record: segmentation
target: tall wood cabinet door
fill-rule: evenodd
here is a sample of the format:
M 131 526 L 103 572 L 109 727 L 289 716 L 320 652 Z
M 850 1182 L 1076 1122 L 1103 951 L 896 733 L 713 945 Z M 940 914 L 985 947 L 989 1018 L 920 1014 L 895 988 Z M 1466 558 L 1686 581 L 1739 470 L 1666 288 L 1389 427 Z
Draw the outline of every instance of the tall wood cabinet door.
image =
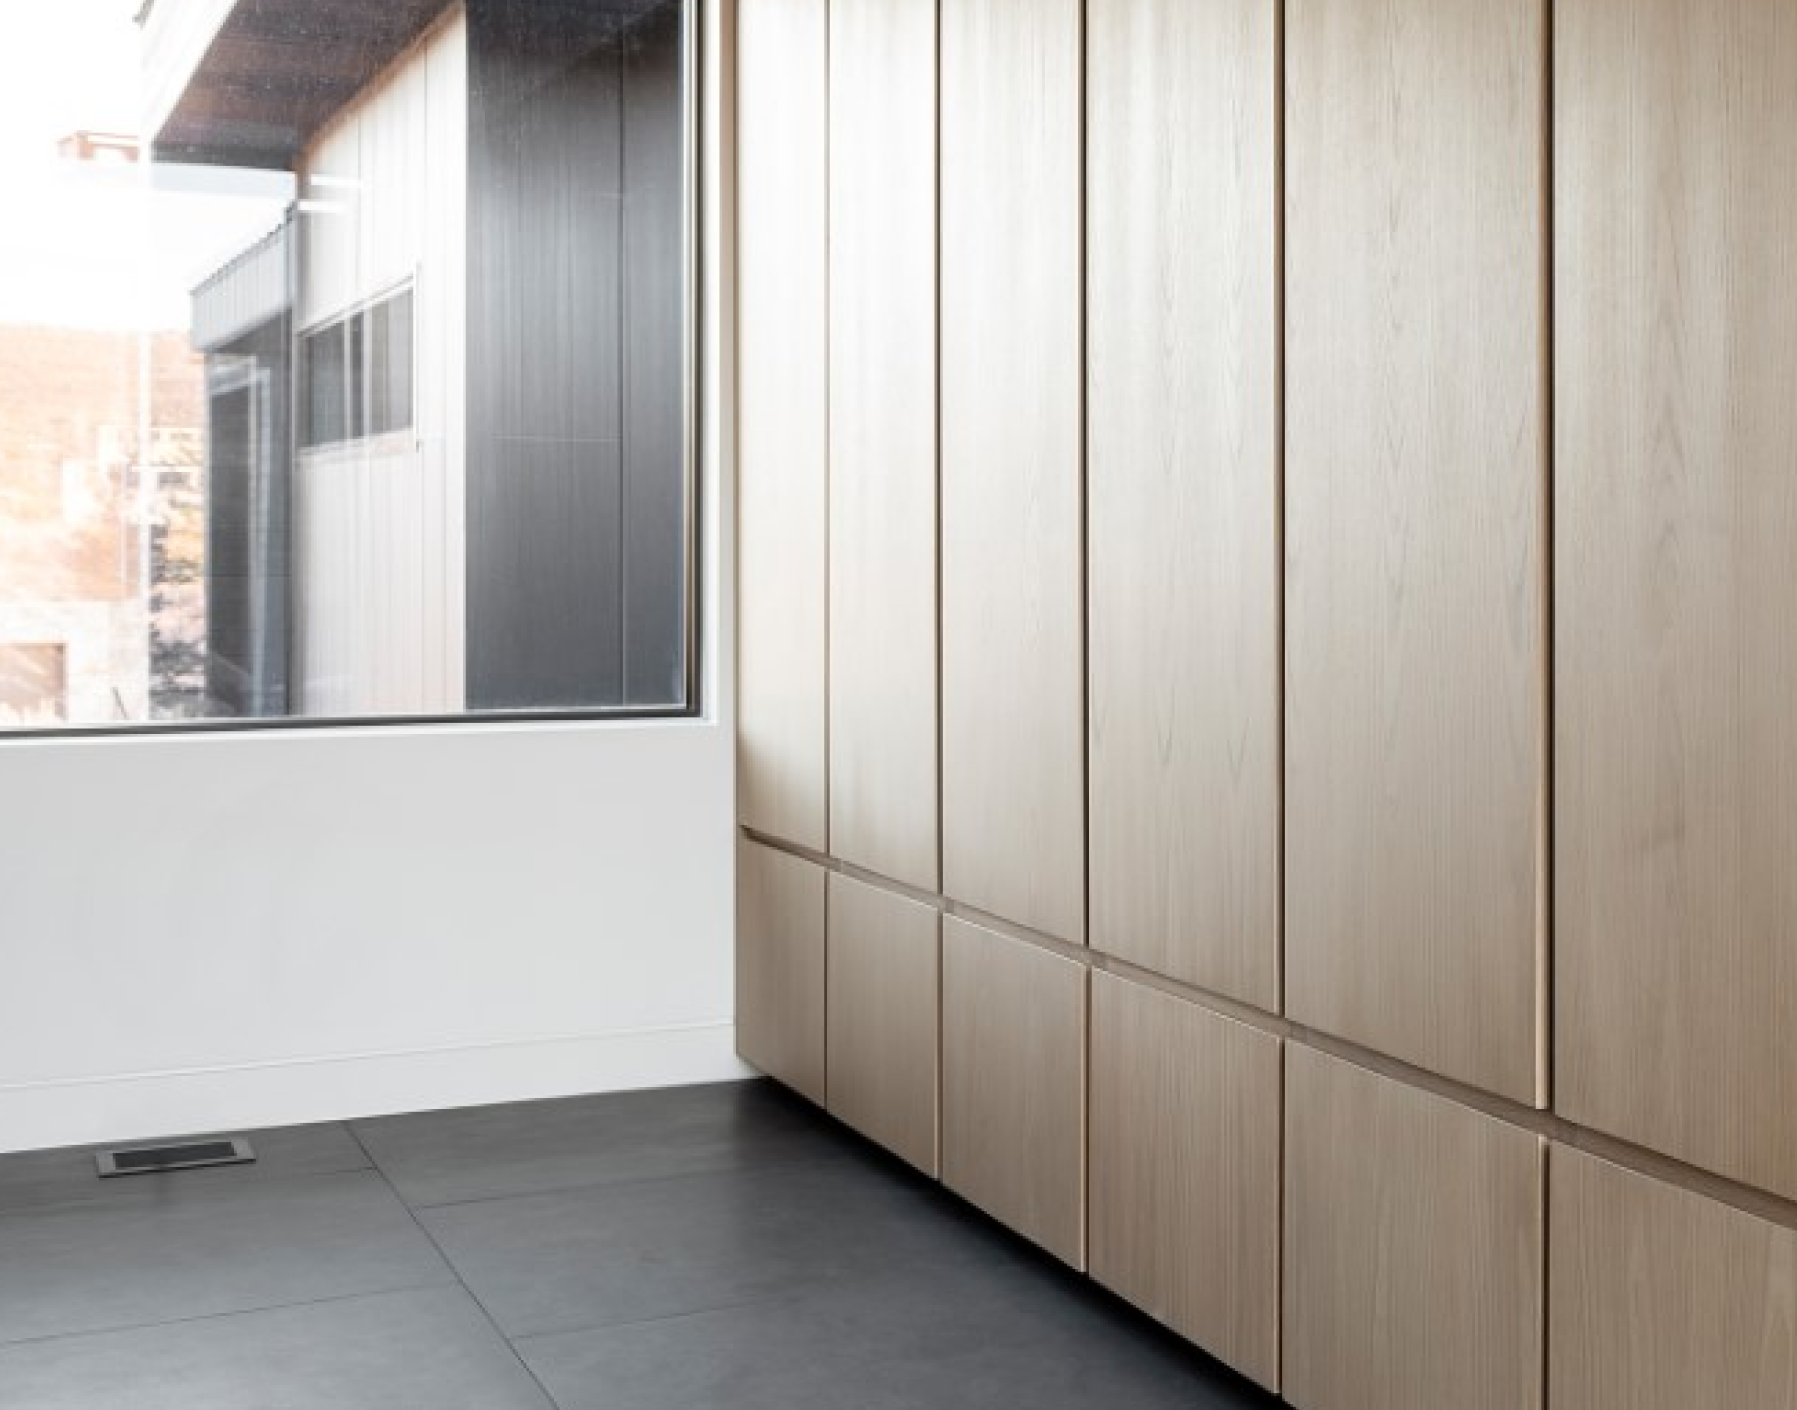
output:
M 1797 629 L 1797 8 L 1785 0 L 1567 0 L 1556 9 L 1556 326 L 1557 1108 L 1573 1119 L 1794 1199 L 1797 1195 Z
M 827 0 L 739 0 L 736 141 L 738 532 L 737 546 L 739 807 L 741 821 L 761 832 L 820 850 L 827 847 L 826 790 L 827 451 L 828 443 L 826 274 Z
M 833 854 L 880 874 L 932 891 L 938 887 L 936 322 L 936 6 L 914 0 L 830 0 L 830 562 L 829 673 L 830 837 Z
M 1543 1104 L 1545 1093 L 1545 367 L 1545 0 L 1293 0 L 1287 9 L 1287 438 L 1287 1011 L 1294 1019 L 1519 1101 Z
M 832 1114 L 930 1175 L 937 1174 L 937 1117 L 940 965 L 939 916 L 935 909 L 834 873 L 828 880 L 828 1108 Z
M 942 1177 L 946 1185 L 1005 1224 L 1077 1268 L 1083 1266 L 1085 1221 L 1085 1122 L 1086 968 L 1051 951 L 949 918 L 943 924 Z
M 1279 1039 L 1177 998 L 1099 971 L 1091 977 L 1090 1268 L 1093 1278 L 1267 1388 L 1278 1388 L 1281 1101 L 1281 1045 Z
M 1081 0 L 941 0 L 941 370 L 943 882 L 949 896 L 1012 922 L 1074 942 L 1084 939 L 1084 703 L 1081 466 Z
M 1306 1048 L 1287 1044 L 1283 1395 L 1300 1410 L 1535 1410 L 1542 1404 L 1544 1141 L 1532 1133 Z
M 738 1054 L 747 1062 L 820 1104 L 825 1103 L 826 897 L 824 868 L 798 857 L 744 839 L 738 846 L 736 986 Z
M 1145 967 L 1271 1010 L 1279 1005 L 1277 910 L 1279 672 L 1274 148 L 1276 7 L 1261 0 L 1090 0 L 1087 10 L 1087 171 L 1091 944 Z
M 1783 1227 L 1557 1144 L 1551 1155 L 1549 1404 L 1581 1410 L 1686 1410 L 1697 1405 L 1733 1410 L 1797 1410 L 1797 1233 Z

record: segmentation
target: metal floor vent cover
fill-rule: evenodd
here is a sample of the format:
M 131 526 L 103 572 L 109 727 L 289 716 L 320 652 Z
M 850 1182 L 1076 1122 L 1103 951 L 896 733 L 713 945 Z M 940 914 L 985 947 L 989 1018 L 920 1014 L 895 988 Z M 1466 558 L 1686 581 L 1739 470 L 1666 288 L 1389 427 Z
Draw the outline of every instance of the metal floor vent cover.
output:
M 98 1153 L 96 1159 L 100 1178 L 168 1172 L 255 1162 L 256 1157 L 248 1141 L 242 1138 L 220 1138 L 207 1140 L 114 1149 Z

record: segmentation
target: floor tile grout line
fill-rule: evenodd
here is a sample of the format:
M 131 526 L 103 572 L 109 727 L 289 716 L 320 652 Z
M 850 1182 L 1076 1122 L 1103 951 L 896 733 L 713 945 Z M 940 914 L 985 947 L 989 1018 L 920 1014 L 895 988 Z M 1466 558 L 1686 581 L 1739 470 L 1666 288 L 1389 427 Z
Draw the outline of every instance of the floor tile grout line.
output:
M 773 1172 L 854 1163 L 855 1153 L 725 1166 L 709 1170 L 693 1170 L 551 1186 L 449 1200 L 412 1202 L 400 1197 L 410 1210 L 427 1212 L 444 1211 L 504 1202 L 610 1190 L 626 1190 L 644 1186 L 736 1175 L 752 1175 L 764 1171 Z
M 370 1160 L 463 1287 L 552 1403 L 560 1405 L 531 1369 L 518 1350 L 521 1345 L 680 1321 L 760 1305 L 803 1300 L 803 1295 L 780 1295 L 735 1299 L 710 1306 L 609 1322 L 600 1322 L 508 1336 L 419 1217 L 420 1213 L 574 1193 L 584 1193 L 723 1177 L 740 1177 L 810 1168 L 852 1167 L 858 1163 L 856 1150 L 802 1159 L 741 1163 L 711 1170 L 674 1172 L 565 1188 L 494 1195 L 447 1203 L 410 1205 L 371 1152 L 364 1146 Z M 928 1193 L 944 1193 L 935 1182 L 926 1182 L 921 1188 Z M 951 1197 L 946 1202 L 959 1209 L 961 1202 Z M 830 1119 L 821 1110 L 817 1115 L 827 1123 Z M 905 1166 L 902 1173 L 912 1174 L 911 1167 Z M 352 1134 L 361 1145 L 360 1135 L 352 1130 Z
M 117 1213 L 123 1214 L 154 1209 L 170 1210 L 169 1202 L 146 1196 L 120 1196 L 98 1195 L 87 1198 L 74 1198 L 38 1204 L 0 1208 L 0 1230 L 12 1219 L 80 1214 L 95 1217 Z M 378 1170 L 372 1163 L 339 1169 L 275 1174 L 238 1181 L 217 1181 L 208 1186 L 206 1200 L 236 1200 L 309 1182 L 377 1174 Z M 178 1178 L 182 1171 L 159 1176 L 151 1175 L 127 1177 L 137 1179 Z M 194 1194 L 184 1196 L 198 1203 L 201 1198 L 195 1185 Z
M 423 1238 L 428 1242 L 457 1284 L 477 1309 L 506 1350 L 542 1396 L 545 1404 L 553 1410 L 561 1410 L 561 1402 L 553 1395 L 522 1354 L 517 1345 L 506 1334 L 491 1311 L 463 1276 L 460 1270 L 419 1216 L 419 1212 L 403 1196 L 352 1126 L 350 1130 L 351 1137 L 369 1160 L 382 1181 L 401 1205 Z
M 372 1289 L 203 1313 L 160 1320 L 127 1323 L 46 1334 L 10 1340 L 0 1339 L 0 1358 L 17 1349 L 83 1339 L 136 1334 L 221 1321 L 293 1311 L 342 1303 L 448 1290 L 462 1285 L 451 1267 L 450 1278 L 442 1281 Z
M 515 1345 L 549 1342 L 557 1339 L 623 1331 L 691 1319 L 763 1305 L 775 1305 L 803 1300 L 803 1294 L 781 1294 L 739 1299 L 710 1306 L 641 1317 L 633 1317 L 622 1321 L 593 1323 L 520 1334 L 510 1339 Z

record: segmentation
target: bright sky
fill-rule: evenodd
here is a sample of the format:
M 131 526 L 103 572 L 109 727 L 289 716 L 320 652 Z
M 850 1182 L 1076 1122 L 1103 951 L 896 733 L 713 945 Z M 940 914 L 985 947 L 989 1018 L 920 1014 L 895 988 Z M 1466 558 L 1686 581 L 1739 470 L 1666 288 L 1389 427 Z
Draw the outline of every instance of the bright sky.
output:
M 140 97 L 139 30 L 132 20 L 142 0 L 0 0 L 0 322 L 107 328 L 185 328 L 189 321 L 188 293 L 200 279 L 277 223 L 288 196 L 285 178 L 201 168 L 159 168 L 152 188 L 150 168 L 73 163 L 58 157 L 58 140 L 80 129 L 137 134 Z

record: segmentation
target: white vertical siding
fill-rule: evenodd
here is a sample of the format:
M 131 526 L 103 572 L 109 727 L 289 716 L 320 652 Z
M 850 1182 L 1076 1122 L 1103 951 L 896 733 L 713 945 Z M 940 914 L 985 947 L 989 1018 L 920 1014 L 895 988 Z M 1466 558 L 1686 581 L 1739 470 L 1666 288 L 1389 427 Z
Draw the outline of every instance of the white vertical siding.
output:
M 301 208 L 302 279 L 297 301 L 299 323 L 305 327 L 354 303 L 361 289 L 358 265 L 358 231 L 361 218 L 361 123 L 353 109 L 325 130 L 305 157 L 300 178 Z
M 425 636 L 440 643 L 434 685 L 443 710 L 461 709 L 464 699 L 466 620 L 465 552 L 467 200 L 468 164 L 468 65 L 465 18 L 459 15 L 429 52 L 427 121 L 425 131 L 427 177 L 420 206 L 428 256 L 421 269 L 416 348 L 419 404 L 425 410 L 418 427 L 426 464 L 424 509 L 428 533 L 447 546 L 444 554 L 424 565 Z
M 196 350 L 214 351 L 289 311 L 290 230 L 284 223 L 208 277 L 193 291 L 192 340 Z
M 465 268 L 466 182 L 466 29 L 459 13 L 414 48 L 329 127 L 307 155 L 304 166 L 303 259 L 299 303 L 302 328 L 328 320 L 409 280 L 415 280 L 415 424 L 411 434 L 301 454 L 297 470 L 294 559 L 299 709 L 307 715 L 428 714 L 458 711 L 463 705 Z

